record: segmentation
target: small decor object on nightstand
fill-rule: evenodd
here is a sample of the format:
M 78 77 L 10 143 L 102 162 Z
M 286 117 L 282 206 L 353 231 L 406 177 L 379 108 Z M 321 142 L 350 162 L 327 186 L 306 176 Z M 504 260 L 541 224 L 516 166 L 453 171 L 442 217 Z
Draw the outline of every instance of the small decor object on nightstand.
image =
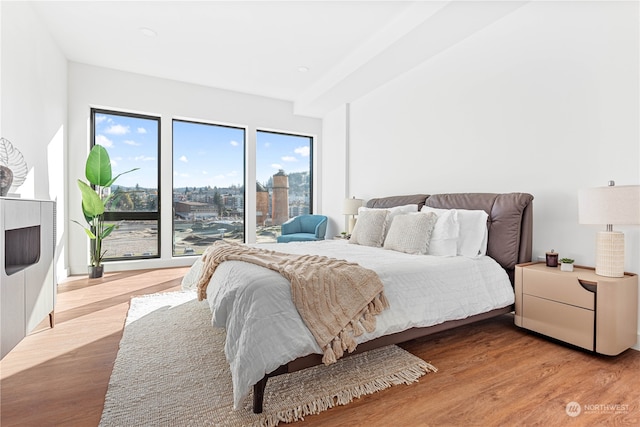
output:
M 557 267 L 558 263 L 558 253 L 557 253 L 552 249 L 551 251 L 546 253 L 546 266 L 549 267 Z
M 574 259 L 567 258 L 563 258 L 561 259 L 560 260 L 560 267 L 561 271 L 571 272 L 573 271 L 573 267 Z

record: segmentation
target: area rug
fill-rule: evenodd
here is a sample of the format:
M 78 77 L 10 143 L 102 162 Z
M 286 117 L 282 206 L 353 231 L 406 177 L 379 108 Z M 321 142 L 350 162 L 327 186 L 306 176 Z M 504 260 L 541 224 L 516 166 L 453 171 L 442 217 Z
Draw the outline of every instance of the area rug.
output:
M 339 405 L 347 404 L 355 398 L 382 390 L 394 385 L 415 383 L 424 374 L 438 370 L 428 363 L 396 346 L 390 346 L 342 359 L 334 365 L 315 367 L 269 379 L 265 392 L 264 411 L 261 415 L 252 413 L 252 396 L 246 398 L 243 409 L 233 410 L 231 374 L 224 353 L 225 331 L 211 326 L 211 313 L 206 302 L 198 302 L 193 291 L 149 295 L 132 299 L 117 357 L 114 365 L 99 426 L 276 426 L 281 422 L 292 422 Z

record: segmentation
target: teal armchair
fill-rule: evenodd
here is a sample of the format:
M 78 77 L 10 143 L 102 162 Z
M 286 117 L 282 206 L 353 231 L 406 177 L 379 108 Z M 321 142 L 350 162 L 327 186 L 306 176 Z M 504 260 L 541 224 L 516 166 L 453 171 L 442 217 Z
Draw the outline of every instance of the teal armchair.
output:
M 301 215 L 296 217 L 295 217 L 282 224 L 281 229 L 281 236 L 277 237 L 277 243 L 285 243 L 295 241 L 311 241 L 324 240 L 328 221 L 327 217 L 323 215 Z

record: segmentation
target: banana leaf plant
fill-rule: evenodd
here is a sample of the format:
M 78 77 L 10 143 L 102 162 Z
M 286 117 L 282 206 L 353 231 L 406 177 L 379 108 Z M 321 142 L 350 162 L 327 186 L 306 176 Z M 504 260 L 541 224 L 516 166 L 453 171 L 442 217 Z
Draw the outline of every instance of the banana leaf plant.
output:
M 87 157 L 85 168 L 85 175 L 88 183 L 78 179 L 78 186 L 82 195 L 82 209 L 88 228 L 76 220 L 72 221 L 83 227 L 91 241 L 90 257 L 91 267 L 100 267 L 106 251 L 102 251 L 102 241 L 111 234 L 116 227 L 117 223 L 109 224 L 105 223 L 104 219 L 105 207 L 113 197 L 113 193 L 106 195 L 106 190 L 122 175 L 140 169 L 135 168 L 112 177 L 111 161 L 107 151 L 103 146 L 95 144 Z

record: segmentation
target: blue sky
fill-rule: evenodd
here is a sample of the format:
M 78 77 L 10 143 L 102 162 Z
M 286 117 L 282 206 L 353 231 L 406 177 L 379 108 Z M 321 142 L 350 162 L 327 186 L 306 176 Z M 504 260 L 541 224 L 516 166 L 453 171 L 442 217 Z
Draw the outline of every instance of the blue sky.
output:
M 241 128 L 211 125 L 177 120 L 173 120 L 173 188 L 214 186 L 225 187 L 242 184 L 244 171 L 244 147 L 245 130 Z M 111 158 L 114 175 L 139 166 L 140 170 L 121 176 L 116 183 L 125 186 L 134 186 L 138 183 L 141 187 L 155 188 L 157 173 L 157 141 L 158 129 L 154 120 L 106 114 L 96 114 L 96 143 L 106 146 Z M 286 173 L 308 171 L 310 166 L 310 138 L 260 131 L 257 134 L 256 149 L 257 153 L 257 181 L 264 183 L 279 169 L 283 169 Z
M 275 173 L 282 168 L 286 173 L 310 171 L 310 138 L 302 136 L 288 135 L 259 131 L 257 132 L 256 148 L 257 159 L 256 164 L 256 177 L 259 182 L 264 183 Z
M 111 160 L 113 176 L 137 167 L 141 169 L 122 176 L 114 184 L 126 186 L 134 186 L 138 184 L 142 187 L 153 188 L 157 187 L 158 131 L 157 122 L 153 120 L 127 117 L 117 115 L 95 114 L 95 143 L 102 145 L 107 149 Z

